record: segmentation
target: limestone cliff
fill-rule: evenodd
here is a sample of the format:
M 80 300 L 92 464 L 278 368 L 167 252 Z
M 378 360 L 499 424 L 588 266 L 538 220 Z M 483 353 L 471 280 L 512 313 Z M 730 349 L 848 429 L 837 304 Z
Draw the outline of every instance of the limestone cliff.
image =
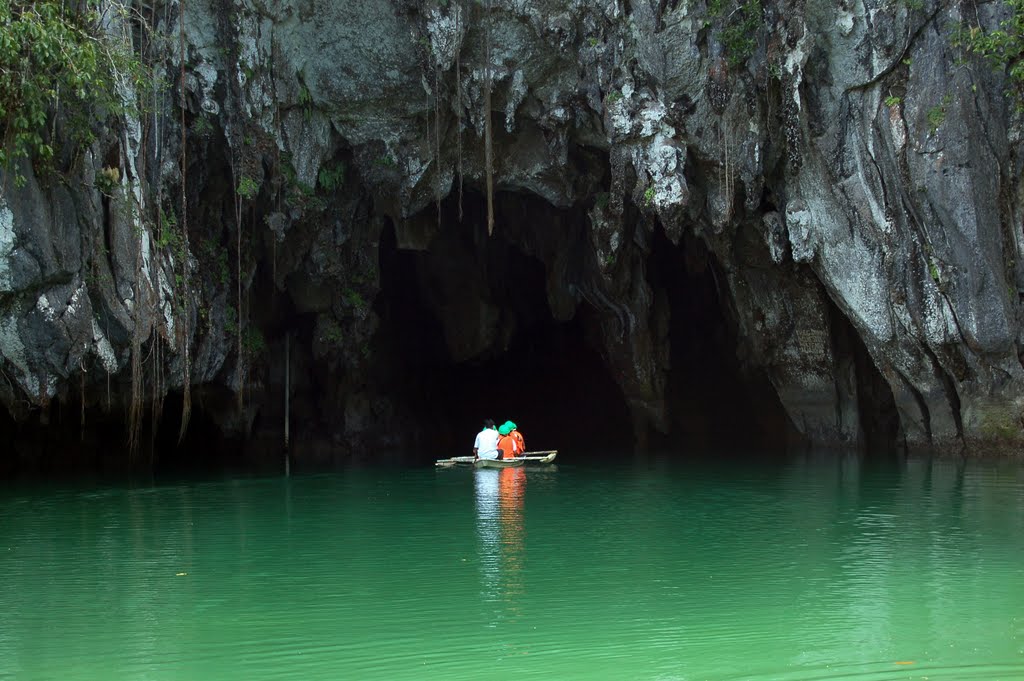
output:
M 165 51 L 170 87 L 153 112 L 109 128 L 60 183 L 33 176 L 22 190 L 7 186 L 0 202 L 0 398 L 16 423 L 43 419 L 52 400 L 120 414 L 190 385 L 191 411 L 206 413 L 226 433 L 252 434 L 260 413 L 278 415 L 277 398 L 291 318 L 311 320 L 310 334 L 287 341 L 298 378 L 317 385 L 308 394 L 328 444 L 351 452 L 415 442 L 419 428 L 377 381 L 381 355 L 379 248 L 391 230 L 398 249 L 445 259 L 446 267 L 413 274 L 441 328 L 449 358 L 456 364 L 502 353 L 517 316 L 494 301 L 495 273 L 482 266 L 482 239 L 499 239 L 543 266 L 547 303 L 554 320 L 572 320 L 586 305 L 588 336 L 626 400 L 636 436 L 670 430 L 668 309 L 647 271 L 656 234 L 688 252 L 706 251 L 745 371 L 766 375 L 796 430 L 813 443 L 856 445 L 874 420 L 893 414 L 900 439 L 912 448 L 1013 452 L 1021 445 L 1024 390 L 1021 338 L 1022 243 L 1021 116 L 1004 93 L 1006 79 L 952 44 L 951 33 L 965 23 L 993 28 L 1008 10 L 1003 4 L 908 0 L 193 0 L 183 9 L 156 1 L 141 12 L 174 47 Z M 465 193 L 486 196 L 485 117 L 492 121 L 495 235 L 480 237 L 486 219 L 477 214 L 473 243 L 452 236 Z

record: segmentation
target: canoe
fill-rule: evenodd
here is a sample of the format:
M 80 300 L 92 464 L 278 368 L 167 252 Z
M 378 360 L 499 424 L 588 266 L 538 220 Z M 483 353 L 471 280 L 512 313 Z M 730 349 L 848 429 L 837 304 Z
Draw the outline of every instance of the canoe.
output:
M 494 460 L 490 459 L 480 459 L 475 461 L 473 465 L 477 468 L 501 468 L 522 467 L 527 463 L 519 458 L 511 458 L 509 459 Z
M 549 464 L 553 462 L 557 455 L 557 450 L 547 450 L 543 451 L 527 452 L 522 456 L 513 459 L 493 460 L 485 460 L 491 462 L 499 465 L 491 467 L 506 467 L 525 464 L 538 465 Z M 457 465 L 473 465 L 483 460 L 477 460 L 471 456 L 463 456 L 461 457 L 453 457 L 436 461 L 435 465 L 441 467 L 449 467 Z M 506 461 L 517 462 L 523 462 L 521 463 L 502 464 Z

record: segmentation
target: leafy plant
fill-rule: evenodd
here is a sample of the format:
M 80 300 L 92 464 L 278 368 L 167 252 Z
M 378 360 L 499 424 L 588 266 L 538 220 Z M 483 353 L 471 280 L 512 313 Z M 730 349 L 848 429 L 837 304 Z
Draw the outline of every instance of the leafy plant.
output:
M 242 335 L 242 345 L 247 354 L 252 355 L 256 355 L 260 354 L 266 350 L 267 346 L 265 338 L 261 331 L 253 325 L 248 325 Z
M 722 41 L 730 65 L 736 67 L 744 63 L 753 53 L 757 46 L 757 30 L 760 26 L 762 19 L 762 11 L 761 0 L 747 0 L 730 15 L 728 23 L 722 33 Z
M 129 46 L 115 43 L 100 26 L 100 0 L 85 0 L 81 4 L 56 0 L 0 0 L 0 102 L 0 165 L 9 171 L 13 162 L 24 159 L 43 164 L 50 163 L 55 152 L 46 130 L 59 105 L 67 114 L 68 138 L 82 146 L 94 139 L 93 128 L 101 113 L 123 113 L 126 105 L 115 88 L 116 78 L 135 85 L 151 79 Z M 13 176 L 16 186 L 22 186 L 26 178 L 16 169 Z
M 979 26 L 961 28 L 954 34 L 953 41 L 954 45 L 963 47 L 987 61 L 997 71 L 1007 71 L 1010 83 L 1007 94 L 1015 99 L 1018 110 L 1024 110 L 1024 0 L 1002 0 L 1010 11 L 1010 17 L 1000 22 L 999 29 L 986 32 Z
M 341 345 L 344 339 L 344 335 L 342 330 L 338 323 L 332 318 L 323 323 L 321 332 L 322 336 L 322 340 L 326 343 L 337 347 Z
M 945 122 L 947 106 L 952 102 L 952 96 L 947 93 L 943 98 L 940 104 L 929 109 L 926 115 L 930 126 L 930 133 L 934 134 L 941 125 Z
M 204 114 L 196 117 L 193 122 L 191 128 L 193 133 L 198 136 L 203 138 L 208 137 L 213 134 L 213 126 L 208 116 Z
M 322 167 L 318 174 L 318 183 L 321 189 L 328 191 L 335 191 L 343 185 L 345 178 L 345 165 L 340 161 L 335 164 L 329 164 Z
M 655 194 L 655 187 L 652 185 L 647 188 L 644 193 L 644 205 L 650 206 L 654 200 Z
M 96 188 L 102 193 L 107 196 L 111 196 L 120 185 L 120 170 L 116 167 L 105 167 L 96 172 L 95 183 Z
M 349 288 L 346 288 L 343 293 L 342 300 L 351 307 L 357 310 L 364 310 L 368 305 L 363 297 L 359 292 Z
M 298 104 L 302 109 L 305 118 L 309 119 L 312 116 L 313 102 L 311 94 L 308 88 L 305 84 L 301 84 L 299 89 L 298 98 Z
M 884 101 L 885 105 L 889 107 L 898 106 L 902 101 L 900 97 L 891 95 L 887 97 Z
M 238 195 L 242 198 L 247 200 L 251 200 L 256 197 L 259 191 L 259 185 L 254 179 L 247 175 L 243 175 L 240 180 L 236 190 Z
M 224 310 L 224 325 L 223 329 L 226 335 L 231 336 L 237 335 L 238 327 L 238 321 L 237 311 L 231 307 L 226 307 Z

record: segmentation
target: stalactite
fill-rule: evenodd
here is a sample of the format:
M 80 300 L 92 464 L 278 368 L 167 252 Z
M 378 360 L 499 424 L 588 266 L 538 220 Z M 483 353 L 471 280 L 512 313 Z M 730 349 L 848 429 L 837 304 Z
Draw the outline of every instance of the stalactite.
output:
M 493 198 L 493 157 L 491 111 L 491 92 L 492 86 L 491 63 L 491 33 L 490 29 L 491 13 L 491 7 L 490 0 L 486 0 L 485 33 L 484 119 L 485 127 L 485 156 L 487 203 L 487 223 L 488 235 L 492 235 L 494 223 Z

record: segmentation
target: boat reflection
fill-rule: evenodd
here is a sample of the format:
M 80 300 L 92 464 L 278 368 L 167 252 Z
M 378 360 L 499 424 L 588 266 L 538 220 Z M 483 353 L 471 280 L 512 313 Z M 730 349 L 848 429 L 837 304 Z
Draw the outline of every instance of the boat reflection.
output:
M 526 470 L 521 468 L 492 469 L 484 468 L 475 470 L 475 483 L 477 518 L 477 529 L 481 544 L 480 562 L 482 571 L 483 592 L 489 600 L 502 601 L 509 607 L 504 616 L 516 618 L 518 611 L 518 601 L 525 591 L 522 576 L 525 533 L 523 520 L 526 480 Z

